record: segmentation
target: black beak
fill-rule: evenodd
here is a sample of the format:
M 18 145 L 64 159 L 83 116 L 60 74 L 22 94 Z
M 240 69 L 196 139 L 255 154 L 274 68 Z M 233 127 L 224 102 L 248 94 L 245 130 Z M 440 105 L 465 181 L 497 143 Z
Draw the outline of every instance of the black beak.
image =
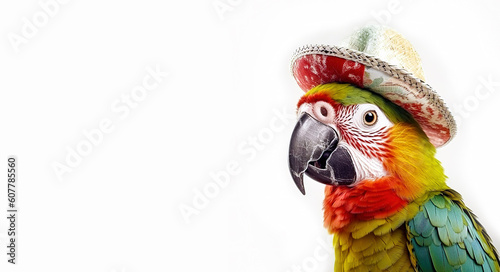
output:
M 305 112 L 300 117 L 296 125 L 292 134 L 289 150 L 289 169 L 295 183 L 301 192 L 305 195 L 305 190 L 303 182 L 303 174 L 305 173 L 313 179 L 319 182 L 330 185 L 346 185 L 351 184 L 355 181 L 356 175 L 355 169 L 349 152 L 343 147 L 338 147 L 339 138 L 335 129 L 318 121 Z

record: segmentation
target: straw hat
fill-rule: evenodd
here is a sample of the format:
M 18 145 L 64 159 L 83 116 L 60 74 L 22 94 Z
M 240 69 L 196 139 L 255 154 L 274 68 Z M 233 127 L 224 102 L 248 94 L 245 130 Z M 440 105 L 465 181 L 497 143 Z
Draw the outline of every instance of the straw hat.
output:
M 332 82 L 349 83 L 361 88 L 377 93 L 408 111 L 420 125 L 434 146 L 439 147 L 450 141 L 456 132 L 456 125 L 453 117 L 443 101 L 435 91 L 425 82 L 419 56 L 411 44 L 398 33 L 391 29 L 381 26 L 368 26 L 356 31 L 343 46 L 309 45 L 300 48 L 294 53 L 291 64 L 291 71 L 298 84 L 305 92 L 318 85 Z

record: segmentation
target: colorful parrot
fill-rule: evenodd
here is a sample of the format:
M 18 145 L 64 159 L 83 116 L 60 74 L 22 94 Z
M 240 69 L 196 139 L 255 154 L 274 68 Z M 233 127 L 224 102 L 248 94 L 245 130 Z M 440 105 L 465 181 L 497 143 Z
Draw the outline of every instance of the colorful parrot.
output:
M 298 103 L 298 121 L 292 134 L 289 152 L 289 166 L 293 181 L 304 195 L 303 173 L 315 180 L 326 185 L 323 206 L 325 228 L 334 235 L 335 271 L 500 271 L 497 252 L 485 230 L 471 211 L 465 205 L 460 194 L 447 186 L 443 168 L 435 156 L 436 148 L 448 142 L 455 134 L 455 122 L 445 104 L 433 89 L 423 81 L 419 57 L 408 41 L 390 28 L 370 26 L 357 31 L 344 47 L 330 46 L 308 46 L 298 49 L 292 60 L 292 72 L 299 85 L 306 93 Z

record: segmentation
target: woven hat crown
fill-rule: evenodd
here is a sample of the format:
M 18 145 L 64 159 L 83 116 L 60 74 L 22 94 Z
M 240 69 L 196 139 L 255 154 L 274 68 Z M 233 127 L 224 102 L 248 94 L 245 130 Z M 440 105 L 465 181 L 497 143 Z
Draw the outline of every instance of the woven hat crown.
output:
M 373 25 L 371 26 L 363 27 L 350 36 L 346 42 L 344 42 L 344 47 L 356 50 L 364 53 L 368 55 L 375 56 L 384 61 L 398 66 L 406 70 L 422 80 L 425 80 L 420 57 L 409 41 L 400 34 L 393 30 L 386 27 Z

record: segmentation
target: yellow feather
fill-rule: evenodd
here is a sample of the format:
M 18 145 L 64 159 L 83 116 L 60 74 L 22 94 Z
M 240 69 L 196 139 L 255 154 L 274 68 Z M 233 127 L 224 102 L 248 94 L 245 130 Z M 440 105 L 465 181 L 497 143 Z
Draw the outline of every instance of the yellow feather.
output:
M 382 257 L 382 259 L 377 263 L 377 267 L 382 270 L 384 270 L 388 268 L 393 264 L 391 259 L 387 252 L 384 251 Z
M 352 234 L 353 239 L 358 239 L 372 232 L 373 230 L 387 222 L 385 219 L 374 219 L 376 220 L 366 221 L 360 221 L 350 225 L 348 229 Z
M 352 246 L 351 248 L 353 252 L 357 253 L 365 250 L 369 248 L 373 245 L 376 244 L 376 241 L 373 235 L 368 235 L 358 239 L 353 239 Z

